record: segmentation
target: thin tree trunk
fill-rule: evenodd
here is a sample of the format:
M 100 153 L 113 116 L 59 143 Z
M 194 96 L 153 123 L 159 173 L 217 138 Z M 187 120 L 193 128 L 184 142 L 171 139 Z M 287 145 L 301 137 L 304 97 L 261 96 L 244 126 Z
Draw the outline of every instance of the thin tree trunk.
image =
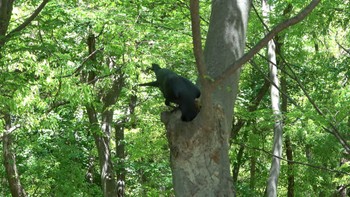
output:
M 277 186 L 278 178 L 280 171 L 280 160 L 281 159 L 277 158 L 282 156 L 282 139 L 283 131 L 282 114 L 279 107 L 279 93 L 277 89 L 273 86 L 271 86 L 271 99 L 272 107 L 274 115 L 275 122 L 274 127 L 274 131 L 273 146 L 272 151 L 273 155 L 277 157 L 273 157 L 272 160 L 270 171 L 270 175 L 268 180 L 267 193 L 269 197 L 273 197 L 277 196 Z M 274 66 L 271 66 L 270 69 L 272 82 L 273 80 L 275 84 L 279 84 L 277 77 L 277 68 L 274 68 Z
M 290 137 L 291 136 L 287 135 L 285 140 L 286 150 L 286 154 L 288 162 L 287 178 L 288 182 L 287 196 L 290 197 L 294 197 L 294 190 L 295 190 L 294 186 L 295 180 L 294 176 L 293 155 L 293 150 L 291 142 Z
M 12 135 L 11 134 L 10 130 L 12 130 L 11 123 L 11 118 L 9 114 L 5 112 L 4 116 L 5 122 L 5 131 L 3 135 L 2 144 L 3 142 L 3 157 L 7 180 L 9 184 L 10 190 L 13 197 L 23 197 L 27 196 L 25 191 L 20 181 L 20 178 L 19 173 L 17 169 L 16 162 L 16 158 L 15 154 L 12 149 L 13 149 Z
M 278 157 L 273 157 L 270 170 L 270 174 L 267 183 L 267 196 L 272 197 L 276 197 L 277 193 L 278 179 L 280 171 L 280 158 L 276 158 L 282 156 L 282 144 L 283 124 L 282 115 L 280 107 L 280 98 L 278 89 L 279 85 L 279 81 L 277 72 L 276 52 L 276 48 L 274 40 L 270 40 L 267 47 L 267 51 L 269 63 L 270 79 L 277 87 L 271 85 L 271 101 L 275 122 L 273 132 L 274 130 L 273 146 L 272 151 L 273 155 Z M 262 7 L 264 20 L 267 25 L 269 21 L 268 18 L 271 7 L 266 0 L 262 0 Z
M 135 127 L 132 116 L 134 115 L 135 106 L 136 108 L 137 96 L 133 94 L 130 98 L 129 104 L 126 114 L 129 116 L 124 118 L 115 124 L 116 147 L 117 167 L 117 189 L 118 197 L 124 197 L 125 195 L 125 178 L 126 174 L 125 163 L 125 149 L 124 132 L 125 126 L 127 122 L 133 123 L 129 126 L 131 127 Z
M 240 145 L 239 151 L 238 151 L 236 159 L 236 163 L 235 161 L 233 165 L 233 171 L 232 169 L 233 175 L 233 182 L 236 186 L 238 178 L 239 170 L 242 164 L 243 155 L 244 153 L 245 147 L 244 145 Z M 245 141 L 247 138 L 248 133 L 247 130 L 246 130 L 243 135 L 243 140 Z
M 287 165 L 288 163 L 287 177 L 288 185 L 287 192 L 287 196 L 290 197 L 294 197 L 294 189 L 295 191 L 294 184 L 295 180 L 294 175 L 293 153 L 293 149 L 291 141 L 289 134 L 287 134 L 285 138 L 286 153 L 287 161 L 288 159 Z M 281 108 L 283 113 L 286 114 L 287 112 L 288 98 L 284 95 L 282 95 L 282 101 Z M 287 86 L 286 75 L 284 74 L 282 74 L 281 83 L 281 91 L 287 93 Z M 277 48 L 280 53 L 280 48 L 281 44 L 279 42 Z
M 337 191 L 334 196 L 345 197 L 347 197 L 348 192 L 347 188 L 349 188 L 350 184 L 349 182 L 348 184 L 344 184 L 340 185 L 337 187 Z M 345 151 L 343 151 L 343 154 L 340 160 L 339 166 L 342 166 L 349 162 L 350 155 Z M 338 176 L 340 177 L 342 176 L 346 176 L 344 175 L 339 174 Z M 350 124 L 348 125 L 349 127 L 350 125 Z
M 290 137 L 288 133 L 285 138 L 286 153 L 288 169 L 287 170 L 287 180 L 288 184 L 287 191 L 287 196 L 290 197 L 294 197 L 294 189 L 295 191 L 294 184 L 295 182 L 293 160 L 293 149 Z M 284 35 L 283 34 L 275 37 L 276 45 L 276 53 L 280 55 L 282 54 L 282 48 L 284 39 Z M 287 114 L 288 100 L 287 95 L 283 94 L 282 97 L 281 109 L 283 114 Z M 281 91 L 287 93 L 288 89 L 287 90 L 287 85 L 286 74 L 282 72 L 281 83 Z M 284 17 L 289 16 L 293 8 L 292 4 L 288 4 L 288 6 L 284 9 L 283 14 Z M 281 58 L 277 58 L 277 64 L 280 65 L 280 66 L 282 70 L 285 66 L 281 60 Z
M 258 107 L 261 101 L 267 92 L 269 88 L 269 83 L 266 79 L 263 85 L 258 92 L 256 96 L 252 99 L 251 99 L 248 110 L 250 112 L 254 112 Z M 241 145 L 238 153 L 237 156 L 236 162 L 234 162 L 234 166 L 232 172 L 234 185 L 236 185 L 238 178 L 239 170 L 242 163 L 241 162 L 243 154 L 244 149 L 244 145 Z M 242 127 L 246 124 L 246 120 L 240 119 L 239 119 L 237 123 L 233 126 L 231 134 L 231 144 L 235 139 L 236 141 L 238 133 Z M 248 133 L 246 131 L 243 135 L 243 140 L 245 141 L 247 137 Z
M 254 195 L 255 192 L 256 178 L 256 167 L 257 157 L 253 155 L 252 155 L 250 159 L 250 189 Z
M 10 132 L 11 128 L 11 117 L 9 112 L 4 112 L 4 119 L 5 125 L 4 132 L 2 136 L 3 150 L 3 157 L 5 170 L 6 174 L 6 178 L 9 185 L 12 196 L 19 197 L 26 196 L 26 193 L 20 181 L 20 179 L 16 164 L 16 157 L 14 151 L 13 153 L 13 148 L 12 133 Z M 1 50 L 6 41 L 5 37 L 8 30 L 9 24 L 12 14 L 13 4 L 14 0 L 1 0 L 0 5 L 0 60 L 3 56 Z M 5 80 L 4 84 L 7 82 Z
M 105 197 L 117 196 L 117 186 L 116 182 L 111 158 L 111 154 L 109 145 L 111 134 L 112 127 L 113 123 L 113 111 L 111 107 L 116 101 L 119 96 L 121 89 L 123 85 L 123 79 L 122 75 L 118 76 L 111 76 L 113 82 L 112 87 L 104 89 L 99 90 L 100 97 L 95 100 L 102 101 L 103 106 L 101 111 L 97 111 L 92 104 L 86 106 L 89 121 L 92 126 L 93 131 L 92 132 L 94 138 L 95 144 L 98 150 L 99 163 L 100 167 L 102 189 Z M 87 42 L 89 50 L 89 63 L 96 64 L 96 38 L 94 34 L 90 33 Z M 88 72 L 82 71 L 81 77 L 82 81 L 89 84 L 94 85 L 96 81 L 96 72 L 92 70 Z M 108 63 L 107 63 L 110 69 L 114 69 L 115 65 L 113 60 L 110 58 Z M 97 120 L 99 115 L 101 117 L 101 121 Z
M 115 125 L 116 145 L 117 168 L 117 193 L 118 197 L 124 197 L 125 195 L 125 166 L 124 162 L 125 158 L 125 151 L 124 134 L 124 130 L 125 120 L 123 119 Z

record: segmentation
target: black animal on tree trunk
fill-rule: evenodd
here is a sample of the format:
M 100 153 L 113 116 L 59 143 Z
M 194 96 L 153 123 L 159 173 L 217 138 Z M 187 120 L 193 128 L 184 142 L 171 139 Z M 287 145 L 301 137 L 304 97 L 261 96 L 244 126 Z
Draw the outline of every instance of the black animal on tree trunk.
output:
M 178 75 L 172 71 L 168 69 L 162 68 L 157 64 L 152 64 L 152 69 L 156 76 L 156 81 L 151 82 L 142 84 L 139 86 L 149 86 L 158 87 L 161 91 L 165 99 L 165 104 L 170 107 L 170 103 L 177 103 L 182 114 L 181 120 L 186 122 L 191 121 L 196 117 L 199 112 L 199 108 L 197 102 L 198 102 L 197 98 L 199 98 L 201 94 L 199 88 L 195 85 L 189 80 L 183 77 Z

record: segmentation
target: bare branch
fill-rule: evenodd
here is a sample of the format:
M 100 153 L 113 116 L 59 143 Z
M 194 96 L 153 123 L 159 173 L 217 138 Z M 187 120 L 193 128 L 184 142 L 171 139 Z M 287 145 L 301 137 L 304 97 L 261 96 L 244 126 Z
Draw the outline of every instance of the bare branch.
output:
M 265 30 L 266 31 L 270 31 L 269 27 L 265 23 L 262 18 L 259 14 L 253 3 L 252 2 L 252 7 L 254 11 L 256 16 L 257 16 L 261 24 L 264 26 Z
M 213 84 L 214 87 L 218 85 L 225 79 L 229 77 L 240 68 L 254 56 L 260 50 L 267 45 L 267 44 L 272 38 L 285 29 L 300 22 L 301 21 L 317 6 L 320 1 L 321 0 L 312 0 L 312 2 L 300 12 L 295 16 L 279 24 L 275 27 L 262 39 L 248 52 L 230 66 L 217 78 L 215 80 Z

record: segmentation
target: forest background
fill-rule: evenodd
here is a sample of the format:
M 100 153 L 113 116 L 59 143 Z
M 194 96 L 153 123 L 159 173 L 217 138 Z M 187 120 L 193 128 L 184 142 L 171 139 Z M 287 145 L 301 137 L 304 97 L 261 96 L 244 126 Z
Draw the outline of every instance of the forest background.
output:
M 168 110 L 158 89 L 139 87 L 138 84 L 154 80 L 154 74 L 148 71 L 152 63 L 160 64 L 195 82 L 198 76 L 193 51 L 190 8 L 188 1 L 107 1 L 103 0 L 75 1 L 38 0 L 28 1 L 2 0 L 0 6 L 0 135 L 1 139 L 0 196 L 107 196 L 108 184 L 116 184 L 122 194 L 128 196 L 174 196 L 172 173 L 169 158 L 170 152 L 165 129 L 160 117 L 161 112 Z M 350 2 L 346 0 L 322 1 L 304 20 L 275 36 L 278 73 L 281 83 L 280 89 L 283 127 L 283 150 L 277 188 L 278 196 L 349 196 L 350 178 L 350 113 L 350 57 L 350 36 L 349 32 Z M 229 148 L 229 156 L 232 180 L 237 196 L 263 196 L 266 191 L 272 158 L 276 158 L 271 152 L 274 141 L 274 126 L 276 121 L 271 104 L 269 89 L 278 86 L 269 80 L 270 62 L 264 48 L 245 64 L 241 72 L 239 83 L 239 91 L 235 104 Z M 309 3 L 301 0 L 268 1 L 272 8 L 265 16 L 261 1 L 253 1 L 250 9 L 246 40 L 247 52 L 276 25 L 299 12 Z M 211 1 L 200 1 L 200 18 L 203 43 L 208 32 L 211 10 Z M 10 3 L 14 8 L 8 10 Z

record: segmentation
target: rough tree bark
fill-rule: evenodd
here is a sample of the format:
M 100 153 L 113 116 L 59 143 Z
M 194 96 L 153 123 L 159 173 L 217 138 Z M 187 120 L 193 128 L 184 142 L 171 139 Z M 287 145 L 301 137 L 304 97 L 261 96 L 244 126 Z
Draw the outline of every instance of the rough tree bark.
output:
M 272 83 L 270 88 L 271 96 L 271 103 L 275 121 L 273 130 L 274 132 L 272 153 L 273 153 L 272 161 L 270 169 L 270 174 L 267 183 L 267 196 L 272 197 L 277 197 L 277 191 L 278 179 L 280 171 L 280 159 L 278 159 L 282 157 L 282 146 L 283 124 L 282 113 L 280 107 L 280 100 L 279 89 L 280 85 L 278 77 L 278 73 L 276 57 L 276 46 L 274 40 L 269 40 L 267 47 L 267 52 L 269 63 L 270 80 L 275 84 L 273 86 Z M 262 10 L 265 24 L 269 24 L 269 14 L 272 8 L 272 6 L 268 4 L 267 0 L 262 0 Z
M 222 1 L 213 1 L 209 30 L 207 37 L 204 59 L 205 59 L 205 66 L 201 76 L 202 98 L 202 109 L 198 116 L 191 122 L 185 123 L 180 120 L 180 112 L 174 113 L 163 113 L 162 120 L 165 124 L 167 129 L 167 135 L 171 152 L 171 166 L 173 174 L 173 182 L 176 196 L 234 196 L 232 178 L 230 175 L 230 164 L 228 156 L 229 141 L 232 124 L 233 108 L 233 104 L 236 97 L 238 85 L 239 72 L 224 80 L 220 83 L 218 88 L 210 88 L 208 81 L 204 82 L 204 78 L 208 77 L 214 79 L 219 76 L 230 64 L 243 55 L 245 44 L 245 37 L 250 1 L 240 1 L 224 0 Z

